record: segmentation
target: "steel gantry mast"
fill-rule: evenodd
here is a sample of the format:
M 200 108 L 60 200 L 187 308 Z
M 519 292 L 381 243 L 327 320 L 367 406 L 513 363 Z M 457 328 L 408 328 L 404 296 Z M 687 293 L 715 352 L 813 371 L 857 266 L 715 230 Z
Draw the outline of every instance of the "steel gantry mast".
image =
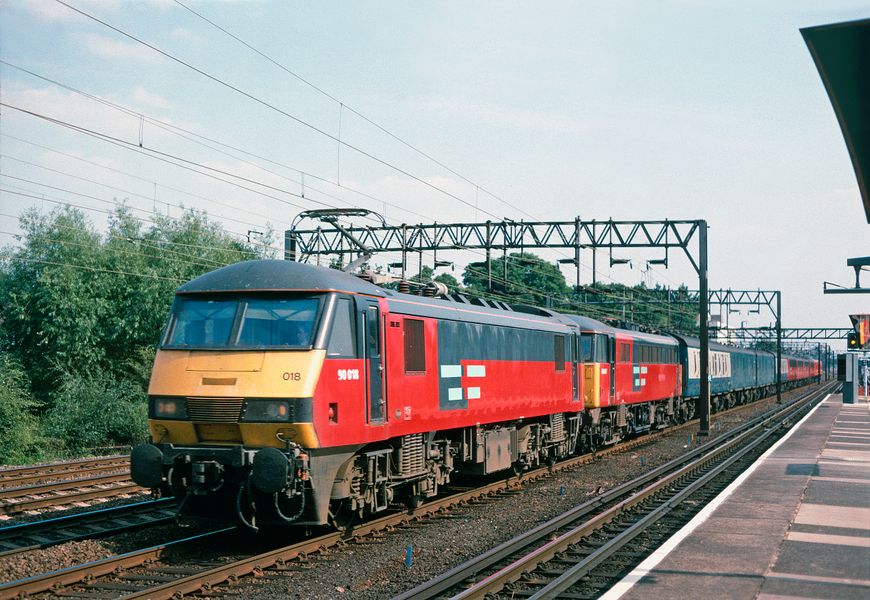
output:
M 593 283 L 597 278 L 597 251 L 604 248 L 610 251 L 611 265 L 615 264 L 611 253 L 614 248 L 642 249 L 651 248 L 664 250 L 664 258 L 651 259 L 652 264 L 668 264 L 668 254 L 671 249 L 681 249 L 697 274 L 699 283 L 700 363 L 700 435 L 709 434 L 710 397 L 709 380 L 709 333 L 706 326 L 708 313 L 707 224 L 705 220 L 598 221 L 576 218 L 570 221 L 488 221 L 480 223 L 443 223 L 366 226 L 346 226 L 336 230 L 334 216 L 342 216 L 338 213 L 329 214 L 325 211 L 304 215 L 329 223 L 333 228 L 299 229 L 302 218 L 295 218 L 293 228 L 285 232 L 285 259 L 303 261 L 322 255 L 349 256 L 401 251 L 403 276 L 408 252 L 442 252 L 448 250 L 485 250 L 489 285 L 492 286 L 492 251 L 501 250 L 506 256 L 508 249 L 572 249 L 575 257 L 562 261 L 574 264 L 579 283 L 581 251 L 592 251 Z

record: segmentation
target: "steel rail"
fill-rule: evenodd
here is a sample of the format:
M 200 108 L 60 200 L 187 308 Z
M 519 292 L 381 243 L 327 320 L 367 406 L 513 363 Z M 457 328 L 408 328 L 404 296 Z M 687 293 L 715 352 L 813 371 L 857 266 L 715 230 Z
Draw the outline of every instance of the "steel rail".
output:
M 166 498 L 89 511 L 73 515 L 69 515 L 0 528 L 0 557 L 51 546 L 66 542 L 109 535 L 132 529 L 165 523 L 175 519 L 175 498 Z
M 137 566 L 149 561 L 159 559 L 169 550 L 188 544 L 206 541 L 235 530 L 237 527 L 228 527 L 206 533 L 188 537 L 111 557 L 10 582 L 0 585 L 0 599 L 19 597 L 44 592 L 58 586 L 71 585 L 93 577 L 97 577 L 110 574 L 121 568 L 127 568 Z
M 673 511 L 694 494 L 711 484 L 724 471 L 748 456 L 777 432 L 777 428 L 767 427 L 760 435 L 750 440 L 731 455 L 680 490 L 674 495 L 620 533 L 531 596 L 531 600 L 542 600 L 556 597 L 566 592 L 593 569 L 611 557 L 638 536 Z M 816 394 L 811 394 L 807 401 L 793 410 L 788 410 L 780 418 L 782 427 L 797 412 L 806 406 L 810 406 L 817 401 Z
M 344 540 L 344 534 L 337 532 L 245 559 L 238 562 L 213 568 L 202 573 L 192 575 L 176 581 L 124 596 L 125 600 L 171 598 L 181 596 L 218 585 L 233 578 L 237 578 L 258 570 L 263 570 L 282 562 L 332 546 Z M 423 505 L 415 510 L 388 516 L 366 523 L 353 531 L 353 538 L 360 537 L 382 530 L 397 527 L 467 502 L 476 498 L 488 496 L 516 487 L 521 483 L 546 476 L 556 470 L 562 470 L 578 466 L 595 458 L 591 455 L 586 455 L 557 464 L 554 468 L 541 468 L 527 473 L 520 479 L 497 482 L 486 486 L 433 501 Z M 607 449 L 608 453 L 626 450 L 626 444 Z M 728 432 L 722 436 L 740 438 L 739 434 Z M 698 448 L 687 454 L 694 456 L 702 449 Z M 649 441 L 651 436 L 643 436 L 640 440 Z M 691 459 L 683 458 L 683 462 Z
M 146 490 L 137 484 L 130 482 L 130 483 L 103 488 L 77 490 L 66 493 L 31 499 L 27 499 L 14 502 L 0 503 L 0 514 L 11 515 L 35 509 L 72 504 L 72 503 L 112 497 L 135 492 L 142 492 Z M 130 479 L 126 476 L 125 481 Z
M 121 481 L 130 481 L 130 475 L 128 472 L 82 478 L 70 479 L 50 482 L 43 484 L 10 488 L 0 489 L 0 499 L 17 498 L 42 494 L 57 491 L 61 491 L 69 489 L 75 489 L 109 483 L 115 483 Z
M 129 455 L 111 455 L 113 456 L 98 457 L 82 459 L 59 463 L 53 463 L 5 468 L 0 469 L 0 482 L 4 482 L 8 479 L 14 479 L 22 476 L 34 474 L 41 475 L 53 475 L 62 474 L 70 472 L 77 472 L 84 466 L 106 464 L 116 464 L 123 466 L 129 463 Z
M 96 466 L 67 471 L 33 474 L 19 477 L 4 479 L 0 479 L 0 486 L 5 486 L 11 483 L 18 484 L 51 479 L 59 477 L 74 476 L 111 471 L 117 471 L 123 469 L 129 469 L 129 463 L 126 461 L 99 466 Z M 11 488 L 1 487 L 0 491 Z
M 543 467 L 500 481 L 433 500 L 417 508 L 382 517 L 359 525 L 348 532 L 335 532 L 210 569 L 200 573 L 183 577 L 178 580 L 130 594 L 124 598 L 169 598 L 219 584 L 237 577 L 315 552 L 321 552 L 342 542 L 421 521 L 451 508 L 517 488 L 526 483 L 545 477 L 554 472 L 571 469 L 612 453 L 621 452 L 651 441 L 660 435 L 693 425 L 693 421 L 649 435 L 644 435 L 625 443 L 560 462 L 551 467 Z M 160 558 L 168 547 L 178 548 L 210 536 L 233 531 L 235 526 L 205 534 L 156 546 L 93 562 L 0 585 L 0 599 L 42 592 L 112 573 L 122 568 L 135 567 Z M 744 405 L 732 410 L 746 409 Z M 721 411 L 720 416 L 731 411 Z
M 515 567 L 525 572 L 555 555 L 557 542 L 552 540 L 553 536 L 574 522 L 599 513 L 589 522 L 591 531 L 599 527 L 608 515 L 618 514 L 660 490 L 664 483 L 684 477 L 686 472 L 697 470 L 700 461 L 707 461 L 727 450 L 723 445 L 733 446 L 744 442 L 755 429 L 768 423 L 779 413 L 798 411 L 801 405 L 816 394 L 825 394 L 828 390 L 828 385 L 795 400 L 783 407 L 774 408 L 738 427 L 634 480 L 627 482 L 544 523 L 398 596 L 395 600 L 415 600 L 438 597 L 487 570 L 495 567 L 511 556 L 517 554 L 530 547 L 535 547 L 526 557 L 527 562 Z M 506 567 L 476 584 L 485 588 L 470 588 L 456 597 L 481 597 L 495 592 L 518 575 Z M 676 468 L 678 473 L 665 477 L 669 472 L 673 473 Z M 474 593 L 474 589 L 481 589 L 480 594 Z

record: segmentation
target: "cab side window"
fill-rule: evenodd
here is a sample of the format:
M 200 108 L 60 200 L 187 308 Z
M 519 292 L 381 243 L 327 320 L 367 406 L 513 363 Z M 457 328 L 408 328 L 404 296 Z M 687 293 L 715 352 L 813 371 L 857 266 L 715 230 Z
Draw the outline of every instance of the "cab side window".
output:
M 332 358 L 351 358 L 355 357 L 355 348 L 356 346 L 354 337 L 351 300 L 347 298 L 339 298 L 336 303 L 330 337 L 327 349 L 327 357 Z

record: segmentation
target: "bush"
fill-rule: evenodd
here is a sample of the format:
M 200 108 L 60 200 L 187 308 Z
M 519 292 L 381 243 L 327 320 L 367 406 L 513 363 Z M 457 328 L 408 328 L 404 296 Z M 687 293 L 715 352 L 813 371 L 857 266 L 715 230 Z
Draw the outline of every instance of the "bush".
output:
M 6 353 L 0 353 L 0 464 L 20 464 L 48 458 L 50 454 L 45 440 L 40 431 L 38 421 L 33 411 L 37 408 L 37 404 L 32 398 L 27 377 L 21 365 Z
M 48 434 L 61 440 L 69 452 L 77 454 L 99 446 L 114 445 L 134 445 L 147 440 L 147 398 L 140 385 L 135 381 L 117 380 L 107 375 L 92 376 L 88 378 L 69 374 L 63 377 L 63 383 L 59 391 L 53 398 L 52 407 L 45 417 L 46 430 Z

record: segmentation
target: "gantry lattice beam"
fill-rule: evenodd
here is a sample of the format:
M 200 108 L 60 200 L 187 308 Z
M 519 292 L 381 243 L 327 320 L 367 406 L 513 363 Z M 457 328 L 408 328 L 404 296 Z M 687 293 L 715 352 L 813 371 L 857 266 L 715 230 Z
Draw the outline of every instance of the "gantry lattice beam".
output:
M 845 339 L 848 333 L 854 330 L 851 328 L 781 328 L 782 340 L 834 340 Z M 758 328 L 732 328 L 728 329 L 722 328 L 714 329 L 719 333 L 738 340 L 773 340 L 776 335 L 776 328 L 760 327 Z
M 678 248 L 686 251 L 698 232 L 700 221 L 665 220 L 655 221 L 586 221 L 579 218 L 572 221 L 545 222 L 507 221 L 477 223 L 425 224 L 406 224 L 395 226 L 353 226 L 344 228 L 373 252 L 407 252 L 478 249 L 572 248 L 576 250 L 606 248 Z M 360 249 L 347 243 L 344 237 L 336 230 L 319 228 L 303 230 L 294 228 L 285 233 L 285 258 L 303 261 L 314 255 L 341 255 L 358 253 Z M 695 256 L 687 252 L 687 256 L 697 271 L 699 266 Z

